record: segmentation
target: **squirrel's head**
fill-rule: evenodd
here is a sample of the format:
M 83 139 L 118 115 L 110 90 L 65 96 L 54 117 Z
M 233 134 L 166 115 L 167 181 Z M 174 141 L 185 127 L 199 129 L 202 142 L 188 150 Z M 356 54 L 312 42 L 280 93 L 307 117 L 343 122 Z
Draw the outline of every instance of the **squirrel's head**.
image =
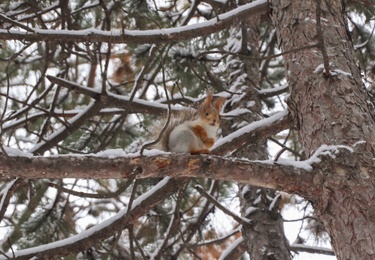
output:
M 200 119 L 205 121 L 208 125 L 218 127 L 219 125 L 219 114 L 222 106 L 225 101 L 225 98 L 221 97 L 216 100 L 215 101 L 212 106 L 211 104 L 213 97 L 212 92 L 208 92 L 205 100 L 201 106 L 199 112 Z

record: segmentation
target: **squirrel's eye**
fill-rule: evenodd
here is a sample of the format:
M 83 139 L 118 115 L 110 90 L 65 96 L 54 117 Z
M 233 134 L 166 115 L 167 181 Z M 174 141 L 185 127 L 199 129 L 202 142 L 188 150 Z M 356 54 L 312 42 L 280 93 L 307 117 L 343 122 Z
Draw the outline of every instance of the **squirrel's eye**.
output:
M 207 112 L 206 111 L 205 116 L 208 116 L 210 114 Z

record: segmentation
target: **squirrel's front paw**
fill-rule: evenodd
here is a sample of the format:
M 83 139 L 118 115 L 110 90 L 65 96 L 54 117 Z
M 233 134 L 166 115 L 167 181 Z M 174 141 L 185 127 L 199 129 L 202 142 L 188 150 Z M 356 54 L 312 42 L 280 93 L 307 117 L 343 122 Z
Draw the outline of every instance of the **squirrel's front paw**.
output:
M 191 151 L 191 153 L 192 155 L 197 154 L 210 154 L 211 153 L 209 149 L 201 149 L 203 150 L 199 150 Z

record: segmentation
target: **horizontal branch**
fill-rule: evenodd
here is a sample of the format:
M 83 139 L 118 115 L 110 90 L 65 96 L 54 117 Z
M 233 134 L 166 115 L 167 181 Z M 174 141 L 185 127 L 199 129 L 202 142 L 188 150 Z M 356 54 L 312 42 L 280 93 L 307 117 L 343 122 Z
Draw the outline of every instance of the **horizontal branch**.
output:
M 187 179 L 192 177 L 234 181 L 257 186 L 281 190 L 301 195 L 307 199 L 314 200 L 322 191 L 324 177 L 335 168 L 339 167 L 342 173 L 352 168 L 352 162 L 359 158 L 348 158 L 362 155 L 357 144 L 356 149 L 344 146 L 321 146 L 312 157 L 305 161 L 298 162 L 289 160 L 284 160 L 275 162 L 267 161 L 252 161 L 234 158 L 225 158 L 212 155 L 199 155 L 156 153 L 152 151 L 143 157 L 136 154 L 126 154 L 122 151 L 116 150 L 109 150 L 96 155 L 86 156 L 74 155 L 42 157 L 22 153 L 18 150 L 5 148 L 9 156 L 0 155 L 0 175 L 5 179 L 17 177 L 29 179 L 42 178 L 83 178 L 87 179 L 104 178 L 162 178 L 167 176 L 173 178 L 166 178 L 147 193 L 142 195 L 134 201 L 131 211 L 124 209 L 115 216 L 99 225 L 87 230 L 80 234 L 69 239 L 30 249 L 22 250 L 16 253 L 18 259 L 27 259 L 38 254 L 47 255 L 62 255 L 89 247 L 96 241 L 107 238 L 117 230 L 124 228 L 139 216 L 170 194 L 176 192 Z
M 185 154 L 162 154 L 143 156 L 127 155 L 117 150 L 110 150 L 97 155 L 87 156 L 72 155 L 68 156 L 42 157 L 32 156 L 28 157 L 18 156 L 13 157 L 10 152 L 10 157 L 0 155 L 0 173 L 3 178 L 10 178 L 17 177 L 29 179 L 35 179 L 48 178 L 52 179 L 71 178 L 97 179 L 120 178 L 130 178 L 134 169 L 138 170 L 137 178 L 158 178 L 168 176 L 177 178 L 186 177 L 210 178 L 220 180 L 233 181 L 263 187 L 282 190 L 304 196 L 312 186 L 312 179 L 315 172 L 304 167 L 297 167 L 293 164 L 283 163 L 283 165 L 270 162 L 252 161 L 230 158 L 226 158 L 210 155 L 193 156 Z
M 329 248 L 320 247 L 304 245 L 302 244 L 297 244 L 295 243 L 290 245 L 290 249 L 294 251 L 311 253 L 315 254 L 319 254 L 328 255 L 334 256 L 335 254 L 333 250 Z
M 35 42 L 42 41 L 75 42 L 97 42 L 120 43 L 127 43 L 136 44 L 151 43 L 153 44 L 180 41 L 211 34 L 227 28 L 235 22 L 253 15 L 258 15 L 268 11 L 268 0 L 258 0 L 242 6 L 223 14 L 221 14 L 216 17 L 205 22 L 172 28 L 161 29 L 157 30 L 119 30 L 103 31 L 92 28 L 84 30 L 75 30 L 77 31 L 67 30 L 39 29 L 22 26 L 25 31 L 0 29 L 0 39 L 7 40 L 15 40 Z M 0 20 L 4 20 L 4 17 L 0 17 Z

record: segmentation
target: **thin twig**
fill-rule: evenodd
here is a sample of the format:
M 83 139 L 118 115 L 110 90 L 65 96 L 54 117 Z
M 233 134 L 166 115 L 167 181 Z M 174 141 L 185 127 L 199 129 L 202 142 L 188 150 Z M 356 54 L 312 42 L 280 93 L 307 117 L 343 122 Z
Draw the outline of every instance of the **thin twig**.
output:
M 170 220 L 170 222 L 163 240 L 158 248 L 154 253 L 154 257 L 155 259 L 159 259 L 161 254 L 166 248 L 171 239 L 172 235 L 175 231 L 174 227 L 179 220 L 180 216 L 180 206 L 182 199 L 183 189 L 180 189 L 177 195 L 177 198 L 174 207 L 173 214 Z
M 5 15 L 0 13 L 0 20 L 2 20 L 6 22 L 10 23 L 23 29 L 29 32 L 34 33 L 35 33 L 35 30 L 21 23 L 10 18 Z
M 221 210 L 226 214 L 230 216 L 236 221 L 241 224 L 246 226 L 250 224 L 249 222 L 235 214 L 229 210 L 225 207 L 212 196 L 205 191 L 204 191 L 202 187 L 196 184 L 195 189 L 210 202 Z
M 223 54 L 223 57 L 230 55 L 236 56 L 247 60 L 259 60 L 257 61 L 267 60 L 279 57 L 291 53 L 307 49 L 319 47 L 319 44 L 310 44 L 312 45 L 308 45 L 296 48 L 286 51 L 277 54 L 261 57 L 250 57 L 250 56 L 239 53 L 224 51 L 208 51 L 199 53 L 196 57 L 196 59 L 198 59 L 202 56 L 208 54 L 215 54 L 220 53 L 218 54 Z
M 143 247 L 139 242 L 136 236 L 133 239 L 143 259 L 145 260 L 149 259 L 146 255 L 143 250 Z M 133 233 L 133 228 L 132 231 Z
M 208 246 L 212 244 L 217 245 L 224 242 L 229 238 L 241 232 L 241 230 L 237 228 L 230 233 L 216 239 L 214 239 L 200 243 L 196 244 L 195 246 L 199 247 L 204 246 Z
M 49 186 L 57 189 L 68 194 L 83 198 L 87 198 L 102 199 L 114 198 L 118 196 L 124 192 L 130 185 L 133 181 L 135 177 L 135 173 L 124 185 L 114 192 L 103 194 L 92 193 L 80 192 L 60 186 L 57 184 L 52 182 L 48 183 Z M 137 168 L 133 171 L 135 172 Z
M 303 244 L 298 244 L 294 243 L 290 245 L 290 249 L 294 251 L 311 253 L 318 254 L 320 254 L 334 256 L 335 254 L 333 250 L 329 248 L 318 247 L 305 245 Z
M 270 137 L 267 139 L 273 142 L 282 147 L 282 150 L 278 152 L 276 156 L 275 157 L 274 161 L 276 162 L 281 155 L 284 151 L 288 151 L 294 155 L 295 156 L 301 158 L 303 158 L 301 154 L 300 154 L 296 151 L 292 149 L 291 148 L 286 146 L 286 145 L 281 143 L 276 139 L 272 137 Z
M 154 145 L 159 142 L 167 128 L 170 122 L 171 114 L 171 105 L 169 101 L 169 97 L 166 84 L 165 83 L 165 74 L 163 58 L 161 60 L 162 65 L 162 69 L 163 85 L 167 101 L 168 109 L 167 120 L 160 133 L 157 139 L 153 141 L 146 143 L 143 145 L 140 151 L 140 155 L 142 156 L 144 151 L 146 148 L 151 146 Z
M 13 258 L 15 258 L 15 254 L 14 250 L 12 246 L 12 244 L 9 237 L 8 236 L 7 241 L 9 245 L 9 247 L 11 250 Z
M 301 217 L 303 218 L 295 219 L 283 219 L 283 222 L 295 222 L 302 221 L 306 219 L 312 219 L 318 221 L 319 221 L 319 219 L 315 217 L 307 215 L 308 216 Z

